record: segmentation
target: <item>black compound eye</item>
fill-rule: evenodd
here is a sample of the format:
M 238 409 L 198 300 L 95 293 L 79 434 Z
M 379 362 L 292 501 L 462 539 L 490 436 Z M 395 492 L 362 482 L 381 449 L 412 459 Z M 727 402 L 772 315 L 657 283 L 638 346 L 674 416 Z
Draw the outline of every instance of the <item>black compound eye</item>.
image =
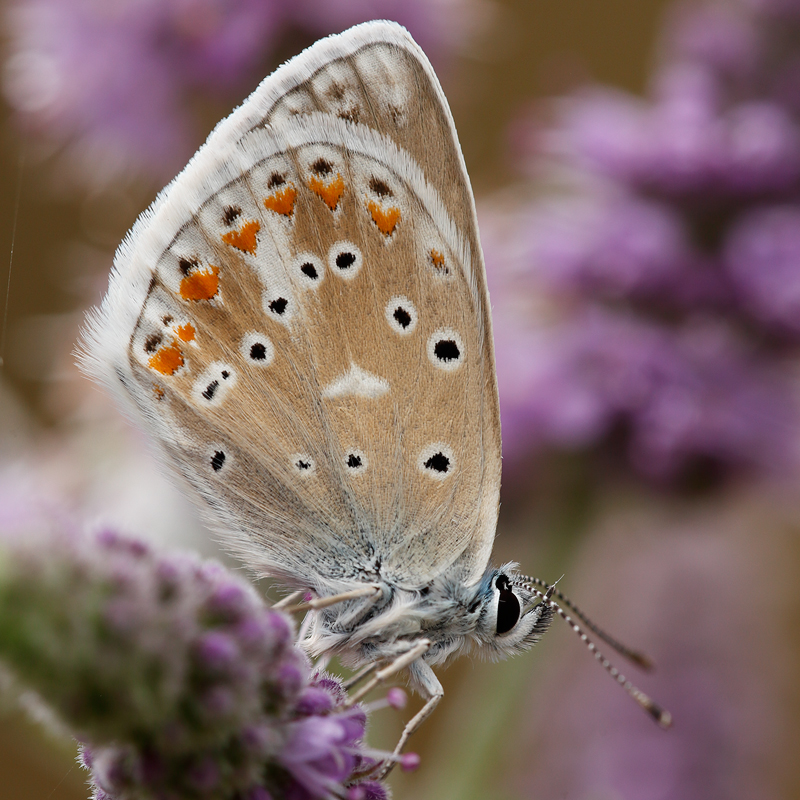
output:
M 520 618 L 521 612 L 521 608 L 519 600 L 511 589 L 509 579 L 504 575 L 500 575 L 495 583 L 500 593 L 499 595 L 497 611 L 496 632 L 499 635 L 507 632 L 514 628 Z

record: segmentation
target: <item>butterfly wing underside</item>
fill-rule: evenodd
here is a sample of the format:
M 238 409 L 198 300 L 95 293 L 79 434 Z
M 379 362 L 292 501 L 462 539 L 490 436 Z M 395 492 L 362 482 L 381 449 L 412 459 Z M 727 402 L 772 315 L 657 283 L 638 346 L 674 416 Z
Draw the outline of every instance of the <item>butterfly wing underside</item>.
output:
M 318 43 L 265 80 L 255 93 L 214 131 L 204 147 L 136 225 L 118 253 L 109 294 L 87 333 L 90 368 L 135 405 L 169 461 L 197 492 L 211 522 L 254 568 L 298 586 L 341 585 L 382 577 L 409 588 L 420 587 L 457 561 L 467 582 L 478 581 L 488 560 L 496 522 L 500 468 L 500 436 L 489 308 L 472 195 L 447 103 L 427 59 L 403 29 L 390 23 L 370 23 Z

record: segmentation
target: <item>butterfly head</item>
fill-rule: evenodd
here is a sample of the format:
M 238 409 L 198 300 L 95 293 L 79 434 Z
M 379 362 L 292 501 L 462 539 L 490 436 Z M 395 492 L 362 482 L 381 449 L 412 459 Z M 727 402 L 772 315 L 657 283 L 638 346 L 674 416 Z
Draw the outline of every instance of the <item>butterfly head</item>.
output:
M 477 616 L 474 636 L 481 651 L 490 658 L 497 659 L 527 650 L 536 643 L 547 629 L 553 617 L 554 611 L 548 603 L 542 602 L 526 582 L 525 577 L 515 571 L 512 563 L 499 568 L 490 568 L 485 574 L 477 593 L 467 612 Z

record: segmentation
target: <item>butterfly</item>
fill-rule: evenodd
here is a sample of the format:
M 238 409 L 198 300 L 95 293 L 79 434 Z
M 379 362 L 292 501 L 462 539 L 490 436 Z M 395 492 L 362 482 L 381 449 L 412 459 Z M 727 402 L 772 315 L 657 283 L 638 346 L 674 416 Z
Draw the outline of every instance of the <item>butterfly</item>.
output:
M 490 561 L 499 507 L 501 436 L 489 300 L 472 190 L 448 103 L 429 61 L 405 29 L 392 22 L 369 22 L 318 42 L 268 76 L 250 97 L 212 132 L 204 146 L 137 222 L 116 253 L 108 294 L 87 320 L 83 364 L 91 375 L 109 387 L 152 437 L 168 466 L 182 478 L 224 544 L 258 573 L 312 596 L 313 622 L 303 643 L 313 655 L 338 655 L 345 664 L 380 667 L 360 694 L 403 668 L 427 702 L 406 727 L 397 751 L 442 698 L 442 687 L 431 668 L 470 648 L 495 658 L 526 650 L 538 640 L 558 612 L 587 638 L 563 606 L 583 616 L 552 586 Z M 633 697 L 664 725 L 669 715 L 635 688 Z M 626 680 L 603 660 L 621 684 Z

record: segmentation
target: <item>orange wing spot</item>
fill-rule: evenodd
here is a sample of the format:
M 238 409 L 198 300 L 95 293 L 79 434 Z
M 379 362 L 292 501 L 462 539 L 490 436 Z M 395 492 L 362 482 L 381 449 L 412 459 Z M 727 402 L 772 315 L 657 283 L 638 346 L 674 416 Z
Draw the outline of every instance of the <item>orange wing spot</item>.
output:
M 234 230 L 223 234 L 221 238 L 225 243 L 251 255 L 255 254 L 257 246 L 256 234 L 260 231 L 260 223 L 256 220 L 252 220 L 244 223 L 238 230 Z
M 172 375 L 184 365 L 184 357 L 177 340 L 174 340 L 170 345 L 166 345 L 160 348 L 150 359 L 148 363 L 150 368 L 165 375 Z
M 180 326 L 175 329 L 175 333 L 180 340 L 184 342 L 189 342 L 194 340 L 196 332 L 194 327 L 188 323 L 187 324 Z
M 431 262 L 435 268 L 440 270 L 445 268 L 445 262 L 444 255 L 440 252 L 434 249 L 430 250 L 430 256 Z
M 185 300 L 209 300 L 216 296 L 219 290 L 219 268 L 210 264 L 210 269 L 207 271 L 196 271 L 192 272 L 182 279 L 180 286 L 180 295 Z
M 297 191 L 293 185 L 288 185 L 285 189 L 279 190 L 268 196 L 263 200 L 265 207 L 269 210 L 284 216 L 292 216 L 297 195 Z
M 378 228 L 384 235 L 388 236 L 392 234 L 401 216 L 400 208 L 394 207 L 390 207 L 384 210 L 379 204 L 372 200 L 367 203 L 368 209 L 374 222 Z
M 312 175 L 309 179 L 308 184 L 310 189 L 320 197 L 324 201 L 331 211 L 336 210 L 339 200 L 344 192 L 344 181 L 338 172 L 336 178 L 326 184 L 318 178 Z

